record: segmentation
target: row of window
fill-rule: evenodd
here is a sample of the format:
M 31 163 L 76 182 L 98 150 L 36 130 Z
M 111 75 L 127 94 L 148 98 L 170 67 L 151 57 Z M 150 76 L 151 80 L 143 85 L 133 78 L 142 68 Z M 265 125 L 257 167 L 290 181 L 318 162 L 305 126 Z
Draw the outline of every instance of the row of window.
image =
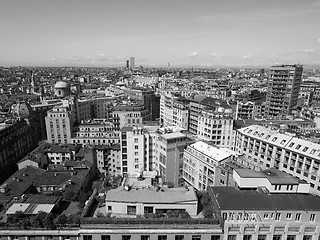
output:
M 282 240 L 286 239 L 287 240 L 296 240 L 296 235 L 287 235 L 287 237 L 285 238 L 281 237 L 284 235 L 273 235 L 272 240 Z M 252 240 L 252 235 L 243 235 L 243 236 L 242 240 Z M 237 235 L 228 235 L 228 239 L 226 240 L 237 240 Z M 258 236 L 257 240 L 265 240 L 267 239 L 267 235 L 258 235 Z M 310 240 L 312 239 L 312 235 L 304 235 L 303 238 L 303 240 Z
M 175 235 L 174 240 L 184 240 L 186 236 L 182 235 Z M 111 235 L 101 235 L 101 240 L 111 240 Z M 158 235 L 158 240 L 168 240 L 168 236 L 166 235 Z M 150 240 L 151 236 L 149 235 L 141 235 L 140 238 L 142 240 Z M 131 235 L 122 235 L 122 240 L 130 240 L 132 239 Z M 211 240 L 219 240 L 221 239 L 220 235 L 211 235 Z M 93 240 L 92 235 L 84 235 L 83 238 L 83 240 Z M 192 235 L 192 240 L 201 240 L 201 235 Z M 306 240 L 308 240 L 307 238 Z

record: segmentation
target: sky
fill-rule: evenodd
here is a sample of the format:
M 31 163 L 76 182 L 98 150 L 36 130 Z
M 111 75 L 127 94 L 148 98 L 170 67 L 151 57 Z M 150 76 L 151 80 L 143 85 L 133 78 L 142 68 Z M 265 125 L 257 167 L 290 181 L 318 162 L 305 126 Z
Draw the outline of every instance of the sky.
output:
M 126 58 L 135 57 L 137 66 L 165 66 L 169 63 L 173 66 L 224 66 L 270 65 L 281 63 L 320 64 L 320 0 L 0 0 L 0 65 L 43 66 L 124 66 Z

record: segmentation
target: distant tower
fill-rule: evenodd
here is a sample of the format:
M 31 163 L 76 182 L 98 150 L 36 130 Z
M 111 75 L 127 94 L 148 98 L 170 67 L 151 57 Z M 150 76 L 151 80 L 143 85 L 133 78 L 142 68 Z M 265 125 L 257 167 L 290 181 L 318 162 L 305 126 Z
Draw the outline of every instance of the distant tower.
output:
M 132 69 L 135 68 L 135 58 L 134 57 L 130 57 L 129 61 L 130 65 L 129 67 Z
M 268 85 L 268 89 L 266 101 L 266 117 L 279 117 L 287 115 L 291 113 L 291 111 L 297 104 L 302 76 L 303 67 L 300 65 L 277 65 L 271 67 L 269 75 Z
M 126 60 L 126 69 L 129 69 L 129 60 Z

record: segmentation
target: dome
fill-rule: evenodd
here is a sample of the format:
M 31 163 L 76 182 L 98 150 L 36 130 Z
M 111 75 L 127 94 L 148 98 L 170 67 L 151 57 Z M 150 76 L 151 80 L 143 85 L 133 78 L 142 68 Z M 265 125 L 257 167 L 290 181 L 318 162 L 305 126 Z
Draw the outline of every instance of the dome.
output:
M 54 87 L 56 89 L 60 89 L 63 88 L 61 89 L 69 88 L 70 87 L 69 83 L 61 81 L 60 81 L 56 83 Z
M 14 115 L 18 117 L 28 118 L 30 115 L 32 111 L 32 109 L 29 103 L 23 102 L 19 102 L 17 103 L 12 105 L 11 110 Z

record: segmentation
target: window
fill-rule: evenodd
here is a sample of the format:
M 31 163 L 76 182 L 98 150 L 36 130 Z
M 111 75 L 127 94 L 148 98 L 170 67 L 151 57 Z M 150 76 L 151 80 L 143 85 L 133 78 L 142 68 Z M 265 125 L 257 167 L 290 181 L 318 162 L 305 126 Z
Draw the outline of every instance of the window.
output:
M 184 240 L 184 235 L 175 235 L 175 240 Z
M 287 213 L 286 215 L 286 219 L 291 219 L 292 215 L 291 213 Z
M 244 235 L 243 238 L 243 240 L 251 240 L 252 239 L 252 235 Z
M 270 218 L 269 217 L 269 214 L 267 213 L 265 213 L 263 218 L 266 219 Z
M 112 206 L 109 206 L 108 204 L 108 211 L 112 211 Z
M 141 240 L 150 240 L 150 235 L 141 235 Z
M 295 240 L 296 236 L 294 235 L 288 235 L 287 238 L 287 240 Z
M 226 240 L 236 240 L 237 236 L 235 235 L 228 235 L 228 239 Z
M 158 238 L 158 240 L 167 240 L 167 235 L 159 235 Z
M 127 206 L 127 214 L 130 215 L 135 215 L 136 213 L 136 206 Z
M 257 240 L 266 240 L 267 236 L 268 235 L 258 235 L 258 236 Z
M 298 144 L 295 149 L 297 149 L 297 150 L 301 148 L 301 146 L 302 145 Z
M 273 236 L 272 240 L 281 240 L 281 235 L 273 235 Z
M 92 240 L 92 235 L 83 235 L 83 240 Z
M 135 149 L 138 149 L 138 145 L 135 145 Z
M 134 141 L 134 143 L 138 143 L 138 138 L 135 138 Z
M 145 206 L 144 209 L 144 213 L 153 213 L 153 207 L 151 207 Z
M 296 143 L 291 142 L 289 146 L 290 147 L 291 147 Z
M 277 137 L 274 137 L 272 140 L 272 142 L 275 142 L 277 139 Z
M 122 235 L 122 240 L 130 240 L 131 239 L 131 235 Z
M 220 235 L 212 235 L 211 238 L 211 240 L 220 240 Z
M 101 240 L 111 240 L 111 236 L 109 235 L 101 235 Z
M 135 156 L 138 156 L 139 153 L 137 152 L 135 152 Z
M 306 152 L 308 149 L 308 147 L 303 147 L 305 148 L 301 151 Z
M 192 240 L 201 240 L 201 235 L 192 235 Z
M 303 238 L 303 240 L 312 240 L 312 235 L 304 235 Z
M 310 221 L 313 222 L 315 221 L 316 217 L 316 215 L 315 214 L 311 214 L 310 217 Z
M 300 221 L 301 215 L 300 213 L 297 213 L 295 217 L 295 221 Z
M 279 222 L 281 214 L 282 213 L 276 213 L 275 218 L 275 220 L 278 220 Z

